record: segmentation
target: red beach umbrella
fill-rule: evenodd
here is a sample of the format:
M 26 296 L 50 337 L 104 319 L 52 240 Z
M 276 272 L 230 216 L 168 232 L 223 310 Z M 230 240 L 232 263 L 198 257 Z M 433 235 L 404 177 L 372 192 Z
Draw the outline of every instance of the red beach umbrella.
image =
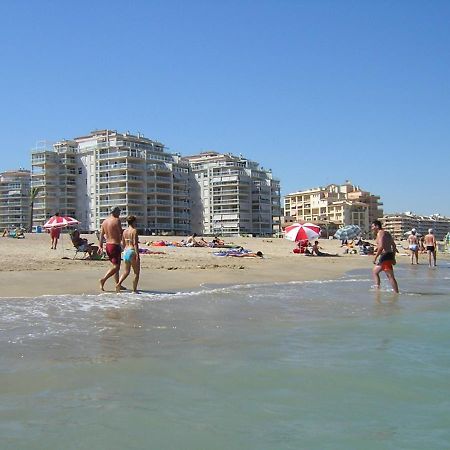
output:
M 311 223 L 305 223 L 301 224 L 297 223 L 292 224 L 284 229 L 286 239 L 296 242 L 304 240 L 312 240 L 318 238 L 320 235 L 320 231 L 321 231 L 320 227 Z
M 52 216 L 43 226 L 43 227 L 48 229 L 55 228 L 62 228 L 80 223 L 79 221 L 69 216 Z

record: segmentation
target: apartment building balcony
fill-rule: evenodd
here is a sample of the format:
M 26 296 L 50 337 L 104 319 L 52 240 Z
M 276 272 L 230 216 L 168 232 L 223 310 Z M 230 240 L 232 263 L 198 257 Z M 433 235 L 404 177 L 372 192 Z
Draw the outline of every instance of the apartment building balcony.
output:
M 138 164 L 123 162 L 119 163 L 109 164 L 100 164 L 99 167 L 99 172 L 122 170 L 141 171 L 141 172 L 145 170 L 145 166 L 141 164 Z
M 156 210 L 148 211 L 147 209 L 147 213 L 152 216 L 157 217 L 173 217 L 173 215 L 171 211 L 166 211 Z
M 241 194 L 241 191 L 238 189 L 215 190 L 215 188 L 212 193 L 213 196 L 216 197 L 234 195 Z
M 213 221 L 234 220 L 239 220 L 240 218 L 239 214 L 229 214 L 221 213 L 219 214 L 214 214 L 212 218 Z
M 34 175 L 31 181 L 31 187 L 43 185 L 50 186 L 56 186 L 60 185 L 58 177 L 50 177 L 46 176 L 40 177 L 34 177 Z
M 190 214 L 186 213 L 179 213 L 174 211 L 173 216 L 176 219 L 182 219 L 186 220 L 190 218 Z
M 173 226 L 171 222 L 159 222 L 155 224 L 153 228 L 157 230 L 159 230 L 167 232 L 173 230 L 174 227 Z
M 56 153 L 53 155 L 32 155 L 32 166 L 45 166 L 43 165 L 53 166 L 57 165 L 59 162 Z
M 142 206 L 146 205 L 146 202 L 128 197 L 125 197 L 121 196 L 123 197 L 111 198 L 107 199 L 109 200 L 104 200 L 100 199 L 99 202 L 99 207 L 108 206 L 108 207 L 115 206 L 131 205 L 138 206 Z
M 65 167 L 67 168 L 60 168 L 58 172 L 57 173 L 61 176 L 76 176 L 77 174 L 75 168 L 71 168 Z M 47 175 L 47 172 L 46 173 Z
M 172 189 L 163 188 L 149 187 L 147 189 L 147 193 L 167 194 L 172 194 Z
M 62 157 L 61 159 L 61 163 L 66 166 L 76 166 L 77 164 L 76 160 L 73 156 L 73 158 L 66 158 Z
M 21 209 L 9 209 L 0 208 L 0 214 L 1 216 L 10 215 L 16 215 L 21 213 Z
M 175 197 L 179 199 L 188 199 L 190 194 L 189 193 L 188 191 L 182 190 L 173 190 L 173 196 L 175 200 Z M 180 201 L 182 200 L 177 200 Z
M 185 231 L 187 235 L 190 231 L 190 224 L 182 224 L 174 223 L 173 225 L 173 229 L 179 231 Z
M 127 159 L 131 159 L 142 160 L 144 163 L 143 157 L 140 152 L 135 151 L 131 150 L 112 150 L 114 151 L 106 152 L 99 152 L 97 156 L 99 160 L 122 159 L 126 158 Z M 99 143 L 98 146 L 100 145 Z
M 171 177 L 163 176 L 158 176 L 158 174 L 155 178 L 157 182 L 163 182 L 161 183 L 171 184 L 172 180 L 172 178 Z
M 213 214 L 217 215 L 218 214 L 238 214 L 240 211 L 239 207 L 227 208 L 217 208 L 215 204 L 213 208 Z
M 33 216 L 33 223 L 40 223 L 44 224 L 50 215 L 51 214 L 42 213 L 34 211 Z
M 77 193 L 73 191 L 69 190 L 61 190 L 60 195 L 59 194 L 60 201 L 69 200 L 76 199 L 77 197 Z
M 171 169 L 165 165 L 163 164 L 149 163 L 146 165 L 147 171 L 150 171 L 165 172 L 170 173 L 171 171 Z
M 121 209 L 121 218 L 122 222 L 124 222 L 126 216 L 133 215 L 137 217 L 138 223 L 143 221 L 144 214 L 144 210 L 135 208 L 126 207 Z M 110 210 L 100 210 L 98 217 L 102 220 L 103 220 L 110 216 Z
M 77 205 L 76 202 L 69 201 L 67 202 L 61 202 L 60 207 L 61 205 L 61 209 L 71 210 L 74 211 L 77 209 Z M 76 214 L 74 213 L 76 212 L 71 213 L 73 214 L 67 214 L 71 216 Z
M 100 177 L 99 180 L 100 183 L 104 183 L 131 182 L 135 183 L 137 182 L 141 183 L 145 180 L 143 176 L 140 176 L 123 174 L 121 175 L 114 175 L 106 177 L 104 176 Z
M 99 189 L 99 194 L 105 194 L 124 193 L 133 193 L 142 194 L 142 189 L 128 186 L 122 186 L 118 187 L 108 188 Z
M 173 185 L 177 187 L 179 189 L 181 187 L 187 190 L 189 186 L 189 184 L 188 180 L 184 179 L 180 179 L 174 178 L 173 181 Z
M 224 199 L 221 196 L 221 199 L 213 199 L 212 203 L 211 203 L 213 207 L 222 206 L 240 205 L 240 201 L 238 197 L 236 197 Z
M 167 206 L 171 206 L 172 204 L 173 203 L 169 200 L 159 199 L 155 199 L 153 203 L 157 205 Z
M 0 207 L 25 207 L 29 205 L 29 198 L 13 198 L 3 197 L 0 201 Z
M 190 204 L 189 201 L 174 201 L 172 202 L 175 208 L 176 207 L 181 207 L 190 208 Z
M 46 178 L 42 177 L 33 176 L 33 177 L 31 180 L 30 186 L 33 187 L 37 187 L 45 185 L 45 179 Z

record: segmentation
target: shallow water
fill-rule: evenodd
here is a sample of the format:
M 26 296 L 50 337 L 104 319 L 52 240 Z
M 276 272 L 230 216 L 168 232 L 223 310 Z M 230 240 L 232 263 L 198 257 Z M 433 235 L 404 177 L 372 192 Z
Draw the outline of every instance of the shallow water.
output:
M 385 284 L 380 292 L 372 291 L 368 272 L 356 272 L 336 281 L 208 288 L 192 293 L 42 297 L 31 299 L 3 299 L 0 303 L 0 335 L 2 350 L 0 357 L 0 432 L 2 449 L 328 449 L 449 449 L 450 419 L 450 265 L 443 264 L 435 270 L 422 267 L 399 266 L 396 271 L 402 293 L 396 297 Z

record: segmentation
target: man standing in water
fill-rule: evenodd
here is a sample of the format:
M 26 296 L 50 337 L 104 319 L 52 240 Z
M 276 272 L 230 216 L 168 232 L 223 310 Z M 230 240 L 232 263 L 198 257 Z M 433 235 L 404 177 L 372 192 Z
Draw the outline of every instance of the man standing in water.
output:
M 380 288 L 380 272 L 384 271 L 391 284 L 394 292 L 398 293 L 399 291 L 397 282 L 394 275 L 393 265 L 395 265 L 395 255 L 397 248 L 395 243 L 390 233 L 382 229 L 382 223 L 378 220 L 374 220 L 372 223 L 372 230 L 376 235 L 376 246 L 377 250 L 374 257 L 374 261 L 375 266 L 373 270 L 373 278 L 377 288 Z
M 435 236 L 432 228 L 430 228 L 427 235 L 425 236 L 424 240 L 424 244 L 428 254 L 429 267 L 432 267 L 432 260 L 433 262 L 434 267 L 436 267 L 436 257 L 437 245 Z
M 106 239 L 106 245 L 105 249 L 111 263 L 112 267 L 100 281 L 101 290 L 104 291 L 104 284 L 110 277 L 114 276 L 116 285 L 119 283 L 119 273 L 121 261 L 121 249 L 122 231 L 121 222 L 119 218 L 121 210 L 117 206 L 111 211 L 111 215 L 103 221 L 99 238 L 99 254 L 101 254 L 103 250 L 103 240 Z

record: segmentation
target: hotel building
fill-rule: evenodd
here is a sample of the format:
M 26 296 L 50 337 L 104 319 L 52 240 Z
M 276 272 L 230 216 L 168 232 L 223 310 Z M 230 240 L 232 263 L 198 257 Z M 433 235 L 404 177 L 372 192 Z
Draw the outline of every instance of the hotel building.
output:
M 30 221 L 30 170 L 19 169 L 17 170 L 6 171 L 0 174 L 0 229 L 21 227 L 28 229 Z
M 209 151 L 183 158 L 190 163 L 191 171 L 192 228 L 194 233 L 208 235 L 252 235 L 261 236 L 272 235 L 280 230 L 280 181 L 274 178 L 270 170 L 266 170 L 257 163 L 240 156 Z
M 408 233 L 414 228 L 420 235 L 426 235 L 431 227 L 437 240 L 443 240 L 447 233 L 450 232 L 450 218 L 444 217 L 437 214 L 429 216 L 416 215 L 411 212 L 404 212 L 406 213 L 392 214 L 386 214 L 382 219 L 383 227 L 393 235 L 394 239 L 399 240 L 405 239 Z
M 372 194 L 366 191 L 361 190 L 359 186 L 352 185 L 349 181 L 341 185 L 331 184 L 325 187 L 319 187 L 293 193 L 286 195 L 284 200 L 285 214 L 285 223 L 304 221 L 325 224 L 330 234 L 341 226 L 353 224 L 359 226 L 363 231 L 368 232 L 372 221 L 384 215 L 381 206 L 380 197 Z
M 162 143 L 145 138 L 142 134 L 135 135 L 109 130 L 101 130 L 70 140 L 64 140 L 55 144 L 50 148 L 35 149 L 32 153 L 32 186 L 40 189 L 35 205 L 33 219 L 34 225 L 40 225 L 58 210 L 61 215 L 73 216 L 80 221 L 82 230 L 91 231 L 99 229 L 102 221 L 107 217 L 114 206 L 119 206 L 122 210 L 121 216 L 136 215 L 140 232 L 164 234 L 187 234 L 191 231 L 190 216 L 189 183 L 189 165 L 178 155 L 167 153 Z

